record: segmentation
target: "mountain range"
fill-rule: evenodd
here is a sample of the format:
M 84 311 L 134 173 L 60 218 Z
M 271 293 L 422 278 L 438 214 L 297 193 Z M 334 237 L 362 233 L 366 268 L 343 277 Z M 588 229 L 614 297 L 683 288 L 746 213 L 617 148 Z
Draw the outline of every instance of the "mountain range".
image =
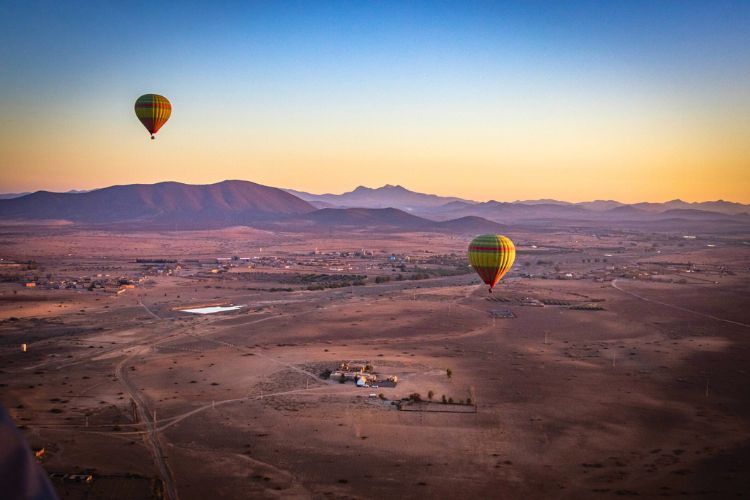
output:
M 20 193 L 0 193 L 0 200 L 5 199 L 9 199 L 18 198 L 32 193 L 30 192 L 22 192 Z M 71 191 L 67 191 L 67 193 L 83 193 L 88 191 L 86 190 L 69 190 Z
M 498 232 L 509 226 L 527 225 L 554 228 L 563 226 L 638 228 L 658 230 L 747 231 L 750 226 L 750 206 L 724 201 L 693 203 L 675 200 L 664 203 L 646 203 L 626 204 L 611 200 L 572 203 L 548 199 L 502 202 L 493 200 L 485 202 L 413 192 L 401 186 L 388 185 L 378 188 L 359 187 L 347 193 L 316 195 L 299 191 L 279 189 L 246 181 L 231 180 L 208 185 L 192 185 L 175 182 L 115 186 L 83 192 L 56 193 L 40 191 L 8 199 L 0 198 L 0 220 L 65 220 L 84 225 L 105 225 L 121 227 L 191 229 L 246 225 L 276 230 L 318 230 L 325 228 L 365 229 L 372 228 L 394 231 L 431 231 L 451 233 Z
M 385 185 L 379 188 L 371 188 L 360 186 L 352 191 L 341 194 L 323 194 L 319 195 L 288 189 L 286 191 L 310 203 L 319 208 L 397 208 L 410 212 L 416 209 L 437 207 L 453 201 L 460 201 L 468 203 L 474 202 L 454 197 L 445 197 L 431 194 L 427 194 L 411 191 L 399 185 Z
M 284 190 L 320 208 L 397 208 L 411 212 L 418 212 L 428 208 L 439 208 L 443 213 L 451 208 L 462 208 L 483 205 L 473 200 L 413 192 L 399 185 L 385 185 L 379 188 L 358 187 L 352 191 L 339 194 L 315 194 L 289 189 Z M 649 212 L 661 212 L 672 209 L 690 209 L 721 213 L 730 215 L 750 213 L 750 205 L 746 205 L 722 200 L 702 202 L 687 202 L 677 199 L 661 203 L 651 203 L 647 202 L 627 204 L 612 200 L 598 200 L 575 203 L 550 199 L 540 199 L 538 200 L 519 200 L 512 202 L 499 202 L 492 200 L 484 203 L 489 204 L 505 203 L 515 205 L 578 207 L 593 211 L 604 211 L 623 206 L 630 206 Z

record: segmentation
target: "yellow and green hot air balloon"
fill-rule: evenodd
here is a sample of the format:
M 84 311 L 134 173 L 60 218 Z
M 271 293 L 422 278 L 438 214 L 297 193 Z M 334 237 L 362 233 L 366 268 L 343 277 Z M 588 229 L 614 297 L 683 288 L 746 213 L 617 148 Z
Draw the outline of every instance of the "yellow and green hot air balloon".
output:
M 171 115 L 171 103 L 167 98 L 156 94 L 146 94 L 141 96 L 136 100 L 135 107 L 135 113 L 138 118 L 151 135 L 151 139 L 155 138 L 154 134 L 164 125 Z
M 470 264 L 488 286 L 490 294 L 493 288 L 512 266 L 515 259 L 515 247 L 512 241 L 506 236 L 493 234 L 479 235 L 471 241 L 468 250 L 468 255 Z

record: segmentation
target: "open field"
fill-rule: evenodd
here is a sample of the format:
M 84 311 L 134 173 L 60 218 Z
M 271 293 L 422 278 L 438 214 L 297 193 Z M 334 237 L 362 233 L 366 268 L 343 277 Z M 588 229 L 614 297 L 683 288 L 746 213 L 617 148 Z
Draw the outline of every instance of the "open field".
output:
M 34 448 L 44 448 L 43 466 L 51 473 L 93 473 L 93 483 L 54 482 L 63 498 L 152 496 L 156 498 L 422 498 L 426 497 L 553 498 L 690 496 L 721 498 L 750 495 L 746 464 L 750 459 L 750 309 L 750 249 L 744 236 L 700 238 L 634 232 L 520 232 L 512 235 L 520 250 L 514 269 L 491 297 L 465 263 L 466 238 L 431 233 L 302 235 L 237 228 L 216 231 L 107 233 L 64 226 L 30 230 L 15 225 L 0 230 L 0 399 Z M 344 361 L 370 363 L 378 374 L 398 376 L 398 385 L 361 388 L 320 375 Z M 202 315 L 187 314 L 182 309 L 241 305 L 236 311 Z M 399 410 L 395 403 L 416 394 L 424 401 Z

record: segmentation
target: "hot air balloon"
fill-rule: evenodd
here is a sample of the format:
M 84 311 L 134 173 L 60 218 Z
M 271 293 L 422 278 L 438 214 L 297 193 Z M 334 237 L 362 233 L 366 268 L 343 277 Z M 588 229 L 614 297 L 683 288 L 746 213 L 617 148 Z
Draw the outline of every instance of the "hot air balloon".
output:
M 493 288 L 512 266 L 515 259 L 515 247 L 512 241 L 504 235 L 487 234 L 478 236 L 471 241 L 468 250 L 468 255 L 470 264 L 488 286 L 490 294 Z
M 146 94 L 139 97 L 135 103 L 135 113 L 138 118 L 151 135 L 151 139 L 155 138 L 154 134 L 164 125 L 169 118 L 171 113 L 171 104 L 168 99 L 160 95 L 154 94 Z

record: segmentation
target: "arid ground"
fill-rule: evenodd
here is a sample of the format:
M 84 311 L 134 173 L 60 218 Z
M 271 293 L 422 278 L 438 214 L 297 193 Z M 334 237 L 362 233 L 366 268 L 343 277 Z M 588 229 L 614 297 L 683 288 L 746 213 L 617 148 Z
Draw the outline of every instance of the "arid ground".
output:
M 491 296 L 465 263 L 466 237 L 426 233 L 388 234 L 356 233 L 280 234 L 244 228 L 197 232 L 132 232 L 121 234 L 63 226 L 7 226 L 0 233 L 0 399 L 35 450 L 62 498 L 596 498 L 621 496 L 726 498 L 750 496 L 750 250 L 747 235 L 710 238 L 620 231 L 517 232 L 511 235 L 520 249 L 514 269 Z M 346 361 L 371 365 L 378 376 L 398 376 L 396 387 L 360 387 L 324 375 Z M 239 310 L 206 315 L 187 314 L 182 308 L 238 304 Z M 78 481 L 71 474 L 92 474 L 92 482 Z

